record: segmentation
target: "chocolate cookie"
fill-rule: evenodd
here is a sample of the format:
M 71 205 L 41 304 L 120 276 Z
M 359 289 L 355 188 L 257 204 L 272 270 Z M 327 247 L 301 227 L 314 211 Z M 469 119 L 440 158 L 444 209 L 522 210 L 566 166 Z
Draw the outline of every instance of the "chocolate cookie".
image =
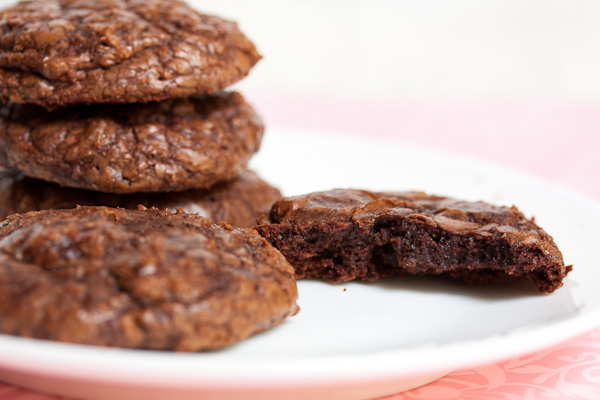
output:
M 135 211 L 102 207 L 81 207 L 69 210 L 50 210 L 10 216 L 0 226 L 0 331 L 7 334 L 93 345 L 183 351 L 195 351 L 222 347 L 274 326 L 298 310 L 296 303 L 297 293 L 292 268 L 281 254 L 275 250 L 253 230 L 220 227 L 199 216 L 151 209 Z
M 218 182 L 233 179 L 241 172 L 253 154 L 259 149 L 264 127 L 259 118 L 239 93 L 220 92 L 213 95 L 149 103 L 127 104 L 82 105 L 63 108 L 50 112 L 34 105 L 8 104 L 0 108 L 0 164 L 22 171 L 29 176 L 72 187 L 116 193 L 180 191 L 195 188 L 207 188 Z
M 137 209 L 138 205 L 174 210 L 179 208 L 188 213 L 196 213 L 214 222 L 224 221 L 235 227 L 249 227 L 256 224 L 258 213 L 268 211 L 273 203 L 281 197 L 280 191 L 261 179 L 253 172 L 245 170 L 240 176 L 229 182 L 220 183 L 209 189 L 197 189 L 179 192 L 161 193 L 113 194 L 62 187 L 56 184 L 25 177 L 20 173 L 8 170 L 0 170 L 0 221 L 11 214 L 50 209 L 74 208 L 78 205 L 120 207 L 128 209 Z
M 0 100 L 20 103 L 34 103 L 50 109 L 67 104 L 80 103 L 146 102 L 215 92 L 243 78 L 260 58 L 254 46 L 238 29 L 235 23 L 197 12 L 179 0 L 35 0 L 21 2 L 0 12 Z
M 374 193 L 357 190 L 334 190 L 295 197 L 285 198 L 275 203 L 265 224 L 256 227 L 259 233 L 281 251 L 295 268 L 297 277 L 316 277 L 338 282 L 357 278 L 372 281 L 391 275 L 408 275 L 445 274 L 475 283 L 484 282 L 499 276 L 522 278 L 533 281 L 541 292 L 551 292 L 559 288 L 570 267 L 565 267 L 561 253 L 549 235 L 515 208 L 500 207 L 480 202 L 467 202 L 415 192 L 397 193 Z

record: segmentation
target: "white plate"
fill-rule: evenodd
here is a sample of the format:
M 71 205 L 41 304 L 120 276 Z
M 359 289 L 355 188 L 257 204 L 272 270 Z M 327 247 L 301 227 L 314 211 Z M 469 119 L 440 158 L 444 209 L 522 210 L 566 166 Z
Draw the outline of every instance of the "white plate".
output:
M 321 132 L 272 129 L 267 132 L 262 150 L 252 161 L 253 167 L 267 180 L 280 187 L 288 195 L 340 187 L 392 190 L 415 189 L 467 199 L 519 206 L 526 215 L 533 216 L 553 236 L 563 252 L 566 262 L 575 266 L 562 288 L 550 295 L 539 295 L 532 284 L 472 287 L 460 283 L 425 278 L 389 279 L 376 283 L 357 282 L 334 285 L 318 281 L 299 281 L 301 312 L 278 327 L 224 350 L 212 353 L 187 354 L 100 348 L 48 342 L 0 335 L 0 379 L 29 388 L 86 399 L 111 398 L 145 399 L 170 398 L 287 398 L 360 399 L 393 393 L 429 381 L 455 369 L 493 361 L 534 351 L 557 343 L 600 324 L 600 264 L 593 251 L 599 244 L 600 204 L 549 182 L 477 160 L 395 142 L 384 142 Z

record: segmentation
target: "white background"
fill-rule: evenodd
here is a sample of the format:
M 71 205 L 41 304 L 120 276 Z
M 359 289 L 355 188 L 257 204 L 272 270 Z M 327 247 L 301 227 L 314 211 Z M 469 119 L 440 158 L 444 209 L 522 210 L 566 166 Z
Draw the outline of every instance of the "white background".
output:
M 367 97 L 407 100 L 499 100 L 588 102 L 600 100 L 600 1 L 497 0 L 351 1 L 346 0 L 322 1 L 235 0 L 223 1 L 209 0 L 191 2 L 199 9 L 238 21 L 242 29 L 257 45 L 264 58 L 241 85 L 247 92 L 264 91 L 294 94 L 323 94 L 354 98 Z
M 238 87 L 245 92 L 261 92 L 304 95 L 309 94 L 335 96 L 353 99 L 448 101 L 514 100 L 540 102 L 597 103 L 600 99 L 600 1 L 588 0 L 371 0 L 306 0 L 302 1 L 276 0 L 188 0 L 196 9 L 238 21 L 242 31 L 254 41 L 264 58 Z M 15 2 L 0 0 L 0 8 Z

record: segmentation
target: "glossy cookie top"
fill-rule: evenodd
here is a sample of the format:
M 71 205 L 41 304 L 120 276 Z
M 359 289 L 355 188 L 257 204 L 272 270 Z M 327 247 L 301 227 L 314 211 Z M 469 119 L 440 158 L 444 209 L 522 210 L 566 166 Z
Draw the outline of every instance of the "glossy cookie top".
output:
M 23 172 L 28 176 L 70 187 L 114 193 L 155 192 L 168 192 L 211 187 L 218 182 L 230 180 L 238 176 L 254 153 L 259 149 L 264 129 L 262 121 L 238 92 L 219 92 L 214 94 L 146 103 L 79 105 L 48 111 L 38 106 L 10 103 L 0 107 L 0 164 Z
M 278 324 L 281 320 L 297 311 L 296 301 L 297 293 L 292 269 L 283 257 L 253 230 L 220 227 L 199 216 L 154 209 L 127 210 L 101 207 L 79 207 L 71 210 L 52 210 L 11 215 L 0 225 L 0 332 L 9 334 L 92 345 L 187 351 L 194 351 L 221 347 Z
M 556 247 L 549 236 L 546 232 L 526 217 L 515 207 L 498 206 L 483 202 L 472 202 L 417 192 L 371 192 L 363 190 L 345 189 L 335 189 L 329 191 L 312 193 L 307 195 L 284 198 L 274 204 L 271 211 L 271 221 L 277 223 L 286 223 L 300 225 L 318 221 L 356 222 L 364 224 L 386 216 L 394 216 L 417 220 L 427 225 L 438 227 L 450 232 L 467 234 L 472 232 L 481 235 L 503 236 L 514 242 L 538 242 L 545 250 L 556 254 Z
M 76 103 L 143 102 L 215 92 L 243 78 L 260 58 L 253 44 L 240 32 L 235 23 L 198 12 L 178 0 L 34 0 L 21 2 L 0 12 L 0 100 L 21 103 L 34 103 L 50 109 L 63 105 Z

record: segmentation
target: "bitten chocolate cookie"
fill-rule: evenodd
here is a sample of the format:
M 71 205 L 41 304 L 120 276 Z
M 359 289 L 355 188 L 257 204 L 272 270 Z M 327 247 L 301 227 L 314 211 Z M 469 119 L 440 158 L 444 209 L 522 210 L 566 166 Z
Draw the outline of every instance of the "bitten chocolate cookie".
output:
M 0 226 L 0 331 L 7 334 L 93 345 L 183 351 L 195 351 L 223 347 L 278 324 L 285 318 L 297 312 L 297 292 L 292 268 L 281 254 L 275 250 L 253 230 L 220 227 L 201 217 L 152 209 L 134 211 L 101 207 L 81 207 L 76 209 L 34 212 L 10 216 Z
M 119 207 L 129 209 L 137 209 L 138 205 L 174 210 L 179 208 L 188 213 L 196 213 L 214 222 L 224 221 L 235 227 L 249 227 L 256 224 L 258 213 L 268 211 L 273 203 L 282 197 L 279 190 L 270 185 L 251 171 L 243 171 L 240 176 L 231 181 L 220 183 L 208 189 L 198 189 L 179 192 L 161 193 L 113 194 L 63 187 L 56 184 L 26 177 L 22 173 L 6 170 L 0 170 L 0 221 L 10 214 L 51 209 L 74 208 L 78 205 Z
M 565 267 L 561 253 L 549 235 L 515 208 L 500 207 L 480 202 L 467 202 L 415 192 L 397 193 L 373 193 L 366 191 L 340 189 L 283 199 L 274 204 L 265 224 L 256 227 L 259 233 L 282 252 L 295 268 L 297 277 L 316 277 L 338 282 L 359 278 L 373 281 L 390 275 L 406 275 L 447 274 L 474 283 L 484 282 L 499 276 L 507 276 L 532 280 L 541 292 L 551 292 L 559 288 L 570 267 Z
M 21 2 L 0 12 L 0 100 L 20 103 L 34 103 L 50 109 L 67 104 L 82 103 L 146 102 L 215 92 L 243 78 L 260 58 L 254 46 L 238 29 L 235 23 L 197 12 L 179 0 L 34 0 Z
M 218 182 L 233 179 L 242 171 L 251 157 L 259 148 L 264 128 L 260 119 L 239 93 L 218 92 L 217 94 L 151 103 L 126 104 L 84 105 L 68 107 L 49 112 L 37 106 L 10 103 L 0 108 L 0 163 L 23 172 L 28 176 L 54 182 L 65 186 L 116 193 L 180 191 L 195 188 L 207 188 Z

